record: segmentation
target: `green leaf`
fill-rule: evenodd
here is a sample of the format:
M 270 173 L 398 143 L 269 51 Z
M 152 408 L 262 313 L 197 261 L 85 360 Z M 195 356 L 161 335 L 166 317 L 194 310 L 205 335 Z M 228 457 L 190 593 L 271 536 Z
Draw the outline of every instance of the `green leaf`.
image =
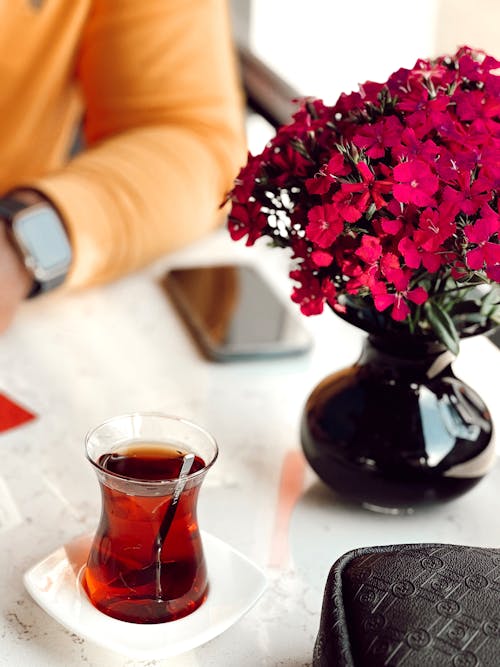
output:
M 294 139 L 290 141 L 290 143 L 291 147 L 303 157 L 311 161 L 311 157 L 308 152 L 303 142 L 297 139 Z
M 366 220 L 370 221 L 377 209 L 375 203 L 372 202 L 372 203 L 369 207 L 365 215 Z
M 430 324 L 437 337 L 453 354 L 458 355 L 459 351 L 459 337 L 452 319 L 442 308 L 432 301 L 425 302 L 425 310 Z
M 480 324 L 484 324 L 487 318 L 479 312 L 473 313 L 461 313 L 456 315 L 456 320 L 459 320 L 461 322 L 467 322 Z
M 313 119 L 317 119 L 318 117 L 315 106 L 312 102 L 308 101 L 305 105 L 306 108 L 308 113 Z
M 490 312 L 488 320 L 489 319 L 496 327 L 496 325 L 500 325 L 500 307 L 499 307 Z
M 482 300 L 481 313 L 485 315 L 489 315 L 497 304 L 500 303 L 500 287 L 496 285 L 492 285 L 491 289 L 485 295 Z

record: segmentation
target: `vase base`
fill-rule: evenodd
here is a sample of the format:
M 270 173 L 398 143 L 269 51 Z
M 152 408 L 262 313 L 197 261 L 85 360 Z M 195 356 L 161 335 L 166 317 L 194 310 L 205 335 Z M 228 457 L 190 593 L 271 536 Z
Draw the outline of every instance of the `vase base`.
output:
M 411 507 L 386 507 L 366 502 L 360 504 L 365 509 L 372 512 L 381 514 L 397 516 L 398 515 L 410 515 L 415 513 L 415 509 Z

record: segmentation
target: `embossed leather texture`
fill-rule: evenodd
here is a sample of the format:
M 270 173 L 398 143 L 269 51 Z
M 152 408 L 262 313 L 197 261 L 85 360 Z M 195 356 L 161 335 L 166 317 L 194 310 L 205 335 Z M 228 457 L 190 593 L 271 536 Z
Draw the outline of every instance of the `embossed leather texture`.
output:
M 332 567 L 326 585 L 319 631 L 314 651 L 313 667 L 500 667 L 500 550 L 441 544 L 420 544 L 363 548 L 346 553 Z

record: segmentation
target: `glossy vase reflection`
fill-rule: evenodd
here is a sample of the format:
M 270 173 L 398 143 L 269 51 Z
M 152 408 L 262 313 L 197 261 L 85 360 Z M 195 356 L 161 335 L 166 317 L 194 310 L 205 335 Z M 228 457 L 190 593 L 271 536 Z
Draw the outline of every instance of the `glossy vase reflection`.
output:
M 321 479 L 345 499 L 363 504 L 373 509 L 407 509 L 423 504 L 452 499 L 470 489 L 486 474 L 494 460 L 491 418 L 488 409 L 477 393 L 455 376 L 451 367 L 453 356 L 440 345 L 407 338 L 401 341 L 372 335 L 366 339 L 361 357 L 357 363 L 326 378 L 313 391 L 306 402 L 301 425 L 301 441 L 306 458 Z

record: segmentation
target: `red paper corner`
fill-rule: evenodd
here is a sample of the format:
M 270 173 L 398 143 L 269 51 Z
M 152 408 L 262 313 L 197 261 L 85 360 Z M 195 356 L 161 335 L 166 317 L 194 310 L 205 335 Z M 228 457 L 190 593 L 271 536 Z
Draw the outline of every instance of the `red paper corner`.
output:
M 35 414 L 20 406 L 10 398 L 4 394 L 0 393 L 0 433 L 21 425 L 36 418 Z

